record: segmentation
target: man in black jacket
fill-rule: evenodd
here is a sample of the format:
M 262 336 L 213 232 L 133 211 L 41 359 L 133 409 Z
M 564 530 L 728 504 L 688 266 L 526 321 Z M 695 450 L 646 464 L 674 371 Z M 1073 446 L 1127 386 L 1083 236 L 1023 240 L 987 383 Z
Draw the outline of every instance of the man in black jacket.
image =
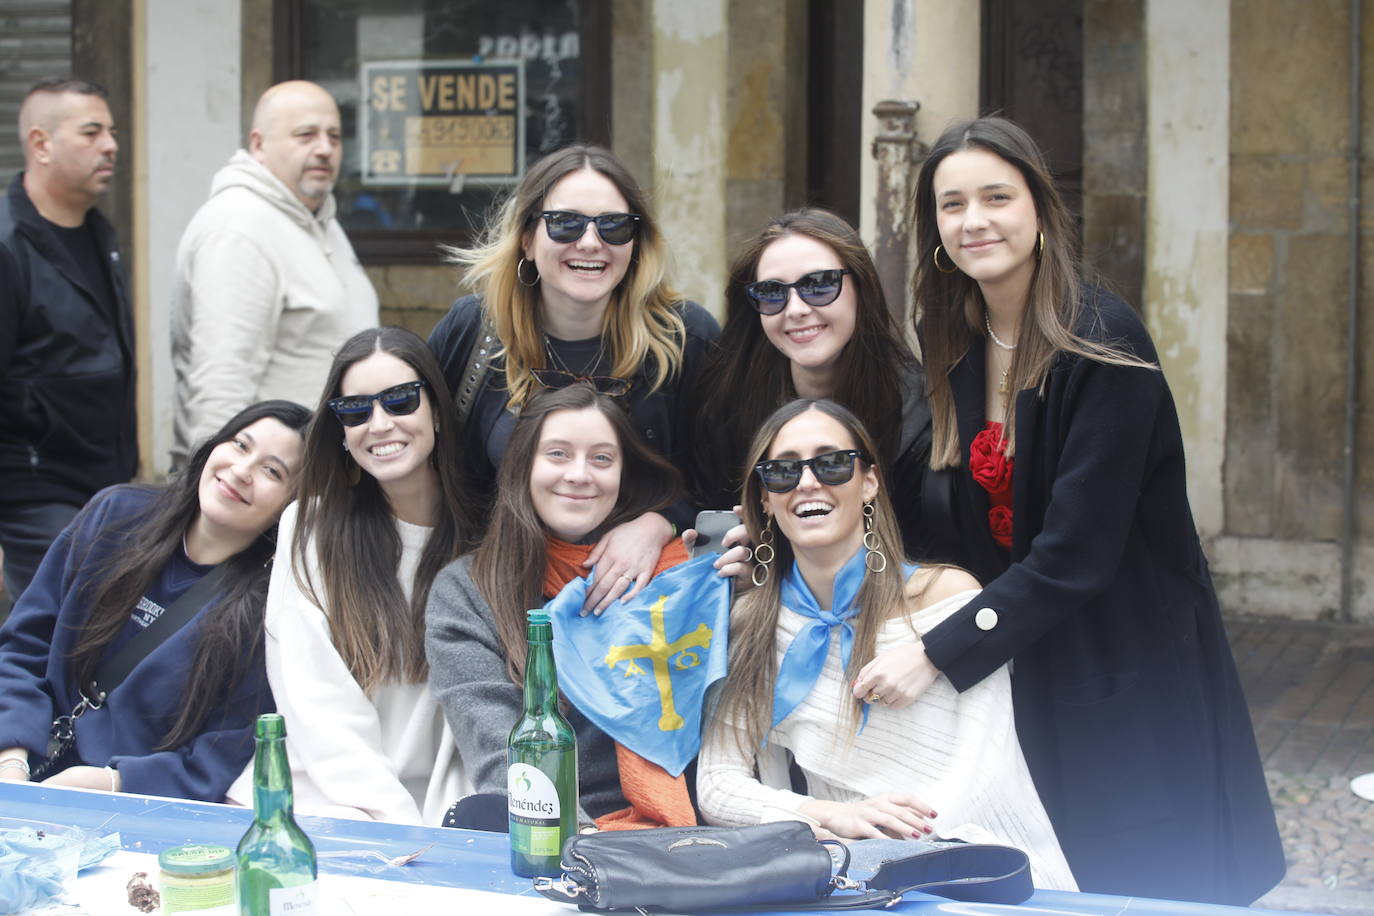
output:
M 137 469 L 133 327 L 131 309 L 113 227 L 93 206 L 111 184 L 118 147 L 104 90 L 95 84 L 71 79 L 43 81 L 30 90 L 20 110 L 19 127 L 24 146 L 25 170 L 14 178 L 0 204 L 0 545 L 4 552 L 4 584 L 10 600 L 18 599 L 50 543 L 91 495 L 103 487 L 130 479 Z

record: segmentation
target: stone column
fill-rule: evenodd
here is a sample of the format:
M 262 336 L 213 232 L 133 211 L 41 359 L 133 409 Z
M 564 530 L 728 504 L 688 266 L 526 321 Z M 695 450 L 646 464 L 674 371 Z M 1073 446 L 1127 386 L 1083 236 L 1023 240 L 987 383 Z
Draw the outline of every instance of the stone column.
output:
M 721 316 L 726 270 L 726 215 L 725 192 L 727 74 L 728 70 L 726 0 L 702 0 L 690 4 L 672 0 L 653 0 L 652 15 L 654 103 L 653 108 L 653 193 L 659 220 L 673 254 L 675 282 L 684 294 Z
M 928 149 L 917 139 L 915 123 L 919 102 L 886 100 L 878 103 L 873 109 L 879 125 L 870 151 L 877 164 L 877 185 L 874 203 L 876 229 L 870 242 L 888 306 L 900 322 L 907 316 L 911 267 L 908 255 L 912 233 L 911 196 L 915 181 L 915 166 L 924 156 Z

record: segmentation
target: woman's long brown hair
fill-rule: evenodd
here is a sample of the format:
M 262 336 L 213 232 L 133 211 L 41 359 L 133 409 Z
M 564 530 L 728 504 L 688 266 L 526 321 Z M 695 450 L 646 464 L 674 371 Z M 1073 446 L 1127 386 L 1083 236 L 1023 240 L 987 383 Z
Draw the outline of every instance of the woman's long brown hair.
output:
M 857 232 L 839 216 L 823 209 L 807 208 L 780 215 L 746 245 L 732 265 L 726 289 L 726 322 L 700 377 L 702 390 L 695 398 L 692 445 L 696 478 L 691 482 L 702 504 L 727 505 L 737 499 L 743 481 L 739 464 L 757 428 L 771 412 L 796 397 L 789 360 L 769 341 L 745 287 L 759 278 L 756 269 L 766 249 L 780 239 L 794 235 L 811 238 L 830 248 L 850 272 L 841 282 L 852 287 L 857 307 L 853 334 L 836 359 L 833 400 L 850 408 L 879 436 L 875 456 L 884 467 L 896 458 L 901 439 L 902 391 L 897 381 L 903 370 L 916 362 L 902 338 L 899 322 L 889 310 L 873 260 Z M 711 392 L 731 392 L 730 408 L 725 411 Z
M 776 641 L 780 606 L 780 582 L 795 560 L 792 547 L 778 525 L 772 525 L 775 554 L 767 581 L 737 599 L 731 611 L 729 671 L 708 727 L 732 726 L 740 753 L 751 760 L 770 729 L 777 674 Z M 874 501 L 874 530 L 888 561 L 882 573 L 866 572 L 859 594 L 853 646 L 847 676 L 851 680 L 875 654 L 877 634 L 894 611 L 906 605 L 901 536 L 881 477 Z M 751 543 L 758 544 L 769 517 L 762 511 L 765 493 L 752 467 L 766 458 L 782 426 L 808 410 L 816 410 L 838 421 L 850 435 L 854 447 L 874 455 L 875 441 L 852 411 L 833 401 L 801 399 L 788 403 L 771 414 L 760 427 L 749 449 L 741 508 Z M 851 699 L 837 711 L 841 734 L 853 734 L 863 703 Z
M 1099 343 L 1078 333 L 1083 304 L 1074 219 L 1054 184 L 1042 152 L 1026 131 L 1007 119 L 990 117 L 954 124 L 941 135 L 921 167 L 914 194 L 917 264 L 914 274 L 914 315 L 929 387 L 933 428 L 931 466 L 935 470 L 962 464 L 957 422 L 949 374 L 972 346 L 985 344 L 985 302 L 977 282 L 961 271 L 943 272 L 934 265 L 935 249 L 941 244 L 933 185 L 935 171 L 947 156 L 966 149 L 981 149 L 992 153 L 1017 168 L 1030 190 L 1044 241 L 1032 277 L 1018 340 L 1007 375 L 1010 392 L 1041 388 L 1059 354 L 1068 353 L 1109 364 L 1159 369 L 1107 341 Z M 1015 453 L 1015 409 L 1007 412 L 1004 429 L 1008 456 Z
M 92 544 L 116 537 L 119 545 L 99 573 L 90 577 L 83 596 L 91 609 L 70 657 L 72 680 L 84 690 L 94 677 L 106 648 L 127 625 L 132 610 L 183 543 L 183 539 L 199 512 L 199 481 L 212 450 L 262 418 L 271 418 L 298 432 L 304 430 L 312 415 L 307 408 L 289 401 L 273 400 L 252 404 L 227 421 L 222 428 L 199 445 L 185 466 L 158 490 L 146 510 L 116 529 L 100 530 Z M 251 666 L 262 664 L 264 607 L 269 577 L 268 565 L 275 551 L 276 519 L 250 545 L 227 560 L 221 593 L 202 624 L 178 715 L 157 749 L 162 751 L 184 745 L 199 734 L 211 711 L 231 693 Z M 92 511 L 93 503 L 83 510 L 83 515 Z
M 477 526 L 460 469 L 455 406 L 434 355 L 425 342 L 410 331 L 395 326 L 364 330 L 345 342 L 334 359 L 315 419 L 308 431 L 292 552 L 294 575 L 307 597 L 327 614 L 332 642 L 358 683 L 368 692 L 387 681 L 424 682 L 428 670 L 424 649 L 424 612 L 430 587 L 438 571 L 471 546 Z M 362 472 L 356 485 L 349 482 L 350 471 L 358 468 L 343 447 L 344 429 L 326 403 L 340 394 L 343 375 L 354 364 L 378 352 L 390 354 L 411 366 L 425 386 L 421 396 L 427 398 L 439 427 L 430 459 L 437 471 L 440 503 L 435 526 L 421 555 L 408 605 L 397 576 L 402 547 L 385 494 L 373 476 Z M 320 582 L 311 579 L 312 551 L 320 573 Z
M 548 549 L 548 531 L 535 510 L 530 493 L 530 477 L 545 420 L 552 412 L 595 408 L 609 420 L 623 454 L 619 495 L 611 513 L 591 535 L 593 541 L 612 528 L 646 512 L 661 509 L 678 500 L 680 489 L 678 472 L 670 463 L 646 445 L 619 404 L 582 382 L 565 388 L 538 393 L 523 410 L 509 440 L 498 471 L 496 503 L 488 531 L 473 555 L 473 581 L 491 609 L 512 682 L 522 684 L 527 645 L 526 611 L 546 604 L 542 589 Z

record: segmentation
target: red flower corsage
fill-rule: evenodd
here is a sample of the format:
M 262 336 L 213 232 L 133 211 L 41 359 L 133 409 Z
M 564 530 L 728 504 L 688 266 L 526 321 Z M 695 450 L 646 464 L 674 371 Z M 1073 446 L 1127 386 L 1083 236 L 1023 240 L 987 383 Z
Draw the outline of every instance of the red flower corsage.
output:
M 1002 424 L 989 421 L 983 430 L 976 435 L 970 446 L 969 468 L 974 480 L 987 491 L 991 507 L 988 514 L 989 528 L 994 540 L 1005 549 L 1011 549 L 1013 522 L 1013 487 L 1014 459 L 1006 455 L 1002 432 Z
M 1010 492 L 1012 484 L 1012 469 L 1013 461 L 1006 456 L 1001 433 L 1001 424 L 990 423 L 973 438 L 970 448 L 970 469 L 974 479 L 993 497 Z

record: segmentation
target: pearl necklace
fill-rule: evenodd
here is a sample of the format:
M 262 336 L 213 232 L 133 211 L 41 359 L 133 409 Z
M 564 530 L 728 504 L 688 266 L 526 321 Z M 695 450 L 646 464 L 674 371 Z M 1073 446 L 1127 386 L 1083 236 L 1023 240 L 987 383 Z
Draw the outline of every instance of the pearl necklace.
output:
M 985 309 L 985 327 L 990 338 L 996 346 L 1007 352 L 1011 352 L 1015 350 L 1017 346 L 1016 344 L 1009 345 L 1002 341 L 995 333 L 992 328 L 988 312 Z M 1009 366 L 1001 370 L 1001 375 L 998 390 L 999 394 L 1006 395 L 1008 392 L 1008 378 Z
M 1017 348 L 1016 344 L 1009 345 L 1002 341 L 993 331 L 988 313 L 985 310 L 985 327 L 991 339 L 997 346 L 1006 351 L 1013 351 Z

